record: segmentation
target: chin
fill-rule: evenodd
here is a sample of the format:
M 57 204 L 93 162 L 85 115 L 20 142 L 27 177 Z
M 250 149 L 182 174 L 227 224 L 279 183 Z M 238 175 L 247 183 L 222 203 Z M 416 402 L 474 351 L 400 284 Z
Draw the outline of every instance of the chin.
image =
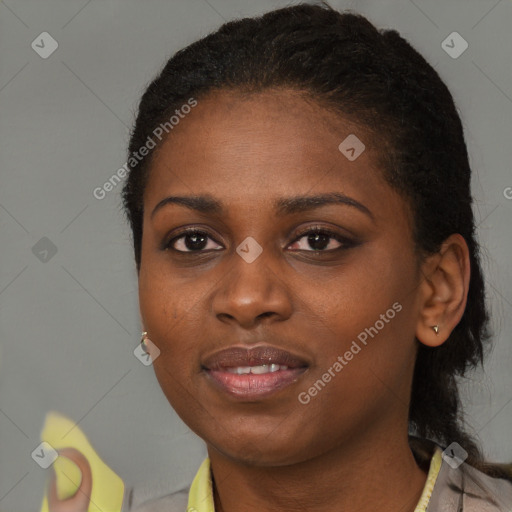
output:
M 308 448 L 301 449 L 297 442 L 297 439 L 292 436 L 285 438 L 266 439 L 249 435 L 238 441 L 232 438 L 208 440 L 204 438 L 209 448 L 211 447 L 225 457 L 239 464 L 264 467 L 283 466 L 301 462 L 309 458 Z

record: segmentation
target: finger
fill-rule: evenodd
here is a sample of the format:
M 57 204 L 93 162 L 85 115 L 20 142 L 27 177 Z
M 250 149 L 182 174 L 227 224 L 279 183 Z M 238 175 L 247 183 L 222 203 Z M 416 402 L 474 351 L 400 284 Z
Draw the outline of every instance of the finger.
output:
M 87 512 L 89 506 L 92 487 L 92 476 L 90 466 L 85 456 L 80 452 L 73 448 L 65 448 L 58 450 L 59 456 L 63 456 L 69 459 L 79 467 L 81 474 L 81 481 L 77 492 L 70 498 L 63 500 L 59 500 L 57 494 L 55 469 L 49 486 L 48 497 L 49 512 Z

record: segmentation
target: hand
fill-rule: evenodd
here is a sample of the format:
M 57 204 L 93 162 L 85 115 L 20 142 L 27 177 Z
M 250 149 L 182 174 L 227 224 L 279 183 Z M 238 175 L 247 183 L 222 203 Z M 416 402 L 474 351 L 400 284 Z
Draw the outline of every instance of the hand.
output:
M 87 512 L 89 507 L 91 491 L 92 491 L 92 476 L 90 466 L 85 456 L 79 451 L 73 448 L 65 448 L 58 450 L 59 456 L 63 456 L 69 459 L 79 467 L 82 476 L 79 488 L 73 496 L 64 500 L 59 500 L 57 495 L 56 482 L 56 475 L 54 469 L 53 477 L 49 483 L 48 492 L 48 504 L 49 512 Z

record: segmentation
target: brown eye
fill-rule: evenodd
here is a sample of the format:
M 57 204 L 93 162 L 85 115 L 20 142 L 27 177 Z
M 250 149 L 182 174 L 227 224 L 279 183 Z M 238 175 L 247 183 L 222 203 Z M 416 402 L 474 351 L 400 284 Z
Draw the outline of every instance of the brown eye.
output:
M 301 239 L 306 239 L 302 247 L 296 247 L 291 249 L 300 250 L 322 252 L 328 252 L 340 249 L 345 249 L 356 245 L 355 242 L 340 234 L 320 227 L 314 227 L 313 229 L 309 228 L 308 230 L 296 235 L 295 241 L 292 245 L 297 244 Z M 334 247 L 330 247 L 333 245 L 333 240 L 338 244 L 334 243 Z
M 164 249 L 170 249 L 179 252 L 202 252 L 205 250 L 219 250 L 208 246 L 208 239 L 212 240 L 207 232 L 194 229 L 187 229 L 170 240 L 164 247 Z M 178 242 L 180 242 L 181 248 L 176 247 Z

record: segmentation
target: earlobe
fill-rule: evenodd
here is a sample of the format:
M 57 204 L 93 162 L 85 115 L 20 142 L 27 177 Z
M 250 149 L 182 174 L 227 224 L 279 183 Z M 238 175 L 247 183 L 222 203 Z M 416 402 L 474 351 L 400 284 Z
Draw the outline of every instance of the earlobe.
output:
M 469 251 L 465 239 L 458 233 L 450 235 L 443 243 L 439 252 L 429 257 L 423 265 L 423 280 L 420 286 L 421 303 L 416 332 L 416 338 L 422 343 L 431 347 L 441 346 L 448 338 L 462 317 L 466 306 L 470 275 Z
M 430 347 L 437 347 L 443 344 L 448 338 L 452 330 L 448 328 L 445 323 L 444 327 L 441 323 L 430 325 L 424 319 L 420 319 L 416 331 L 416 338 L 423 344 Z

